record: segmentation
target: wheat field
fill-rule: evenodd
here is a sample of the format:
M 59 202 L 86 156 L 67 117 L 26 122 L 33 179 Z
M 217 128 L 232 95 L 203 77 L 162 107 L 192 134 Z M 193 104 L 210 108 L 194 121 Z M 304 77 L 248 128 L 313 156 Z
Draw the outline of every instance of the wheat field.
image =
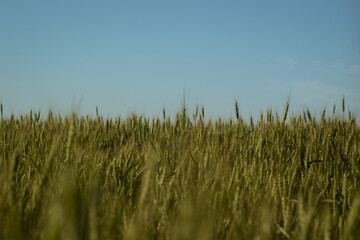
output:
M 195 113 L 189 113 L 185 106 L 172 120 L 163 109 L 163 116 L 152 119 L 134 114 L 126 118 L 105 119 L 101 116 L 56 115 L 51 110 L 46 116 L 31 111 L 26 115 L 5 117 L 1 104 L 0 141 L 0 239 L 160 239 L 356 239 L 360 238 L 360 130 L 356 119 L 345 108 L 343 100 L 342 115 L 324 113 L 318 119 L 307 110 L 297 115 L 290 116 L 288 103 L 283 113 L 274 113 L 270 110 L 260 116 L 259 120 L 246 122 L 240 115 L 237 102 L 235 102 L 235 119 L 228 118 L 205 121 L 205 109 L 197 107 Z

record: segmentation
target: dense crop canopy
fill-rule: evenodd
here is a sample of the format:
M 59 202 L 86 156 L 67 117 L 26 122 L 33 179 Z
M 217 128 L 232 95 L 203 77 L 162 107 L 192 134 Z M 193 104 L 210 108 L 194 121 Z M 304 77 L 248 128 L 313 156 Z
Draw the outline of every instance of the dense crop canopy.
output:
M 197 111 L 190 119 L 185 109 L 178 114 L 172 122 L 164 113 L 161 119 L 150 119 L 143 116 L 132 115 L 126 119 L 104 119 L 98 115 L 94 118 L 74 115 L 64 117 L 55 115 L 50 111 L 47 117 L 41 117 L 39 113 L 1 119 L 0 127 L 0 239 L 329 239 L 354 239 L 360 235 L 360 130 L 351 114 L 347 117 L 323 117 L 318 120 L 308 112 L 295 117 L 288 117 L 288 104 L 282 117 L 269 111 L 256 122 L 246 123 L 239 115 L 236 103 L 236 120 L 205 121 L 203 108 L 200 115 Z

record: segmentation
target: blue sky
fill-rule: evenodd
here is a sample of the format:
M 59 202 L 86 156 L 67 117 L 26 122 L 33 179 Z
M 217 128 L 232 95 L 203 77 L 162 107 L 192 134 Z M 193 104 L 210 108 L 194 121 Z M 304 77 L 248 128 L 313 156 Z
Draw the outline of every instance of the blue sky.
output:
M 128 116 L 132 111 L 149 117 L 161 115 L 163 105 L 172 116 L 180 109 L 184 93 L 189 109 L 204 105 L 207 116 L 225 118 L 234 116 L 234 99 L 238 100 L 241 114 L 246 118 L 251 114 L 255 116 L 269 108 L 282 113 L 286 101 L 290 96 L 290 112 L 298 113 L 307 108 L 319 114 L 325 106 L 330 111 L 334 103 L 341 107 L 341 98 L 345 94 L 346 106 L 360 116 L 360 5 L 358 1 L 315 1 L 195 1 L 27 1 L 11 1 L 1 0 L 0 5 L 0 98 L 7 114 L 27 113 L 31 109 L 46 112 L 50 108 L 59 113 L 67 114 L 74 109 L 83 114 L 94 114 L 96 105 L 103 116 Z

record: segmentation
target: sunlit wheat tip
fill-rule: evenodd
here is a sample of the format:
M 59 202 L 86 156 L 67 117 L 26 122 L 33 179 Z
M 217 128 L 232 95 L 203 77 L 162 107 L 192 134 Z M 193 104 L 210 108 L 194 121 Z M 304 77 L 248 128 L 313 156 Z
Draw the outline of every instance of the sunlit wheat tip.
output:
M 289 106 L 289 102 L 286 102 L 285 110 L 283 116 L 282 123 L 285 123 L 288 112 Z

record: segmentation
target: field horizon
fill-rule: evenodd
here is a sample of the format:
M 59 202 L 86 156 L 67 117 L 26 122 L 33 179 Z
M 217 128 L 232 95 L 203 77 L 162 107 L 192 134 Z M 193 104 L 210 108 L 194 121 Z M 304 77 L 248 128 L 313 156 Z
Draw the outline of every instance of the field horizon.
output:
M 134 115 L 141 116 L 142 118 L 153 119 L 159 118 L 161 120 L 165 111 L 170 120 L 174 121 L 179 113 L 185 108 L 187 112 L 191 115 L 195 114 L 199 109 L 204 111 L 203 121 L 216 121 L 219 119 L 236 120 L 236 113 L 234 109 L 231 113 L 226 115 L 219 113 L 208 113 L 207 108 L 205 104 L 199 104 L 191 105 L 187 99 L 186 101 L 184 95 L 181 104 L 175 109 L 170 109 L 164 106 L 159 106 L 158 110 L 152 113 L 141 111 L 134 109 L 127 110 L 125 114 L 117 113 L 102 112 L 102 108 L 97 105 L 94 106 L 92 111 L 84 111 L 81 107 L 81 101 L 72 103 L 65 111 L 58 108 L 50 107 L 46 109 L 36 108 L 30 108 L 26 111 L 22 110 L 17 112 L 13 109 L 10 111 L 6 109 L 6 105 L 0 99 L 0 103 L 2 106 L 2 116 L 4 119 L 8 119 L 12 117 L 17 118 L 31 114 L 40 114 L 40 119 L 49 115 L 49 113 L 54 116 L 64 118 L 73 114 L 75 114 L 79 117 L 92 118 L 96 118 L 100 115 L 103 120 L 116 120 L 117 118 L 124 119 L 130 118 Z M 248 124 L 251 118 L 255 122 L 261 121 L 261 117 L 262 117 L 270 112 L 276 114 L 278 114 L 286 108 L 286 104 L 290 106 L 287 117 L 295 118 L 308 112 L 317 119 L 325 118 L 336 118 L 340 119 L 346 117 L 354 118 L 358 123 L 360 120 L 360 116 L 359 112 L 355 111 L 349 106 L 345 104 L 345 96 L 343 96 L 341 101 L 335 102 L 331 105 L 324 105 L 324 107 L 319 110 L 310 109 L 309 106 L 295 109 L 296 110 L 291 109 L 291 100 L 289 96 L 284 102 L 282 108 L 275 110 L 270 107 L 262 108 L 257 111 L 251 113 L 249 112 L 245 113 L 241 111 L 237 98 L 235 101 L 238 105 L 239 117 Z

